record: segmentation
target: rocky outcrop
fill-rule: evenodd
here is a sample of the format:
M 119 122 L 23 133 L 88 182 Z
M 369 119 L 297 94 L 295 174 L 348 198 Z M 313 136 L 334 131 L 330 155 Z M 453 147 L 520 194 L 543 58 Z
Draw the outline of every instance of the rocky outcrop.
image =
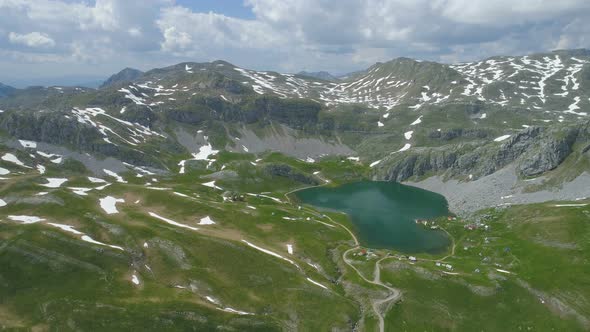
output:
M 118 116 L 122 119 L 134 123 L 138 123 L 144 126 L 151 128 L 158 119 L 158 117 L 154 111 L 150 108 L 143 107 L 133 104 L 126 106 L 126 111 Z
M 398 162 L 391 168 L 389 168 L 383 179 L 385 180 L 401 182 L 413 176 L 423 176 L 429 173 L 435 173 L 446 170 L 453 167 L 457 161 L 457 153 L 452 151 L 436 150 L 430 150 L 423 153 L 413 154 L 405 157 Z
M 102 137 L 96 128 L 79 123 L 77 120 L 62 112 L 9 112 L 0 117 L 0 130 L 4 131 L 9 135 L 17 138 L 45 142 L 55 144 L 89 148 L 95 144 Z
M 429 138 L 434 139 L 445 141 L 449 141 L 458 138 L 481 139 L 488 138 L 489 134 L 488 131 L 480 129 L 471 129 L 456 128 L 452 129 L 437 131 L 431 131 L 428 135 Z
M 538 142 L 537 138 L 542 134 L 544 128 L 536 127 L 531 127 L 512 136 L 503 143 L 499 145 L 495 142 L 490 142 L 460 156 L 457 161 L 452 170 L 451 175 L 471 175 L 476 177 L 485 176 L 491 174 L 513 162 L 525 153 L 534 145 Z
M 64 146 L 74 150 L 95 153 L 102 156 L 110 156 L 132 164 L 156 167 L 161 167 L 161 163 L 151 156 L 146 154 L 141 151 L 121 145 L 117 145 L 105 142 L 102 135 L 97 128 L 80 122 L 65 111 L 43 112 L 20 111 L 3 113 L 0 117 L 0 130 L 12 137 Z M 178 153 L 183 150 L 178 145 L 166 139 L 162 144 L 164 150 Z
M 525 177 L 538 175 L 556 168 L 572 153 L 574 144 L 578 142 L 587 142 L 590 135 L 580 135 L 581 129 L 577 127 L 550 129 L 539 127 L 530 127 L 514 135 L 501 144 L 493 141 L 469 143 L 451 144 L 436 148 L 417 148 L 403 154 L 397 154 L 384 161 L 375 172 L 375 179 L 403 182 L 411 178 L 418 178 L 430 175 L 445 174 L 450 177 L 465 176 L 472 178 L 477 178 L 491 174 L 511 164 L 517 165 L 516 169 L 518 174 Z M 462 130 L 449 130 L 437 137 L 452 139 L 461 136 Z
M 286 164 L 269 164 L 264 167 L 264 171 L 271 176 L 275 176 L 284 177 L 292 180 L 298 182 L 311 185 L 318 185 L 319 181 L 315 178 L 297 170 Z
M 525 176 L 536 176 L 553 169 L 559 166 L 572 151 L 572 147 L 576 140 L 577 134 L 577 130 L 571 129 L 566 132 L 562 137 L 550 137 L 538 143 L 536 147 L 527 152 L 523 157 L 517 169 L 520 175 Z

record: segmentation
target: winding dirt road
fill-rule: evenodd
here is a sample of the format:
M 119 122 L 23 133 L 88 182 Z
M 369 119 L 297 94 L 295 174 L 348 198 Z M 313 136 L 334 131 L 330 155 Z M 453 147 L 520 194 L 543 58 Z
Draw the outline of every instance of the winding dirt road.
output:
M 379 320 L 379 331 L 384 332 L 385 328 L 384 315 L 381 311 L 381 306 L 388 303 L 393 302 L 397 302 L 401 297 L 401 291 L 395 288 L 389 286 L 381 282 L 380 277 L 381 265 L 381 261 L 391 257 L 384 257 L 377 261 L 375 265 L 374 276 L 373 280 L 367 279 L 351 262 L 347 257 L 348 253 L 358 248 L 358 244 L 356 247 L 349 249 L 343 253 L 343 258 L 344 262 L 354 270 L 365 282 L 383 287 L 388 290 L 389 294 L 386 298 L 382 299 L 372 299 L 371 301 L 372 307 Z
M 333 220 L 330 216 L 324 215 L 332 223 L 345 229 L 351 236 L 354 242 L 354 247 L 351 248 L 345 251 L 342 256 L 344 262 L 354 270 L 365 282 L 385 288 L 389 293 L 387 297 L 382 299 L 371 299 L 371 303 L 373 310 L 378 318 L 379 324 L 379 331 L 384 332 L 385 330 L 384 315 L 381 310 L 381 306 L 392 302 L 397 302 L 401 297 L 401 291 L 395 288 L 389 286 L 383 283 L 380 278 L 381 265 L 381 261 L 393 257 L 387 256 L 382 258 L 377 261 L 375 265 L 374 276 L 373 280 L 367 279 L 352 263 L 347 257 L 348 253 L 360 247 L 360 243 L 354 233 L 349 228 L 342 224 Z M 293 204 L 289 196 L 294 192 L 303 189 L 299 189 L 286 193 L 285 196 L 290 203 Z M 307 207 L 303 207 L 304 210 L 313 214 L 317 212 Z M 323 179 L 325 182 L 321 186 L 328 184 L 330 182 Z

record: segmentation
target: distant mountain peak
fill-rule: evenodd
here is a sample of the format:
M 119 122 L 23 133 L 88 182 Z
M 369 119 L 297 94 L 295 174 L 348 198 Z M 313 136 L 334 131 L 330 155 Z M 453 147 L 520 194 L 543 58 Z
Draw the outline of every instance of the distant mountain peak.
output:
M 10 94 L 16 90 L 14 87 L 0 83 L 0 97 L 2 97 L 6 96 Z
M 109 77 L 100 87 L 101 88 L 109 87 L 114 85 L 118 85 L 123 83 L 127 83 L 135 80 L 145 74 L 141 71 L 133 68 L 128 67 L 115 74 Z
M 296 74 L 299 76 L 309 77 L 328 81 L 338 81 L 338 78 L 334 76 L 328 72 L 324 71 L 314 72 L 310 72 L 302 71 Z
M 580 48 L 582 49 L 561 49 L 553 50 L 552 53 L 568 56 L 590 56 L 590 50 L 588 49 Z

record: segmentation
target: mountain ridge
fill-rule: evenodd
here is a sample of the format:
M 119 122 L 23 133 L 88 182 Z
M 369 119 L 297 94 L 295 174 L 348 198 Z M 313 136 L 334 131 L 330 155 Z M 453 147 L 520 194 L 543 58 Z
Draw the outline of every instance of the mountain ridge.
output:
M 131 82 L 141 77 L 144 73 L 141 71 L 133 68 L 127 67 L 117 73 L 112 75 L 106 80 L 101 84 L 99 88 L 105 88 L 111 86 L 120 85 Z
M 162 130 L 168 126 L 187 125 L 202 129 L 215 123 L 230 131 L 256 124 L 266 129 L 274 122 L 321 139 L 335 137 L 350 149 L 359 152 L 364 163 L 369 164 L 376 177 L 403 181 L 424 176 L 427 170 L 459 177 L 470 174 L 476 178 L 491 174 L 485 170 L 485 162 L 482 158 L 473 165 L 459 161 L 479 154 L 492 152 L 473 151 L 463 141 L 488 145 L 494 150 L 494 137 L 517 135 L 521 131 L 531 127 L 560 127 L 576 126 L 587 117 L 590 104 L 590 58 L 583 49 L 518 57 L 494 57 L 478 62 L 449 65 L 403 58 L 375 64 L 355 77 L 336 82 L 269 71 L 255 71 L 241 68 L 222 60 L 205 63 L 186 62 L 142 72 L 130 69 L 115 74 L 111 83 L 98 90 L 54 87 L 20 90 L 0 103 L 1 108 L 9 110 L 0 123 L 12 135 L 35 140 L 44 139 L 36 134 L 23 135 L 26 126 L 39 121 L 28 115 L 31 109 L 67 108 L 53 116 L 60 117 L 72 112 L 83 127 L 91 125 L 96 134 L 90 135 L 99 142 L 84 144 L 85 148 L 137 162 L 142 159 L 133 151 L 139 142 L 125 138 L 136 123 L 164 136 L 170 135 Z M 527 168 L 533 167 L 546 172 L 558 166 L 571 152 L 564 154 L 560 149 L 570 149 L 570 144 L 563 145 L 546 136 L 554 150 L 544 152 L 550 158 L 531 162 Z M 447 160 L 441 164 L 420 161 L 422 156 L 410 163 L 400 157 L 429 152 L 443 143 L 456 161 Z M 219 148 L 240 144 L 236 138 L 220 131 L 211 136 L 223 144 Z M 106 130 L 104 125 L 87 120 L 88 116 L 111 119 L 113 126 Z M 67 138 L 51 129 L 48 137 L 62 137 L 68 145 L 78 140 L 77 135 Z M 158 166 L 152 162 L 161 158 L 144 152 L 144 166 Z M 15 105 L 28 111 L 17 116 L 9 111 Z M 183 149 L 173 140 L 168 142 L 177 152 Z M 153 139 L 141 134 L 139 141 Z M 282 152 L 291 154 L 290 148 L 283 147 Z M 308 157 L 314 159 L 320 155 L 312 152 Z M 460 172 L 452 171 L 452 167 L 459 167 Z
M 3 97 L 9 95 L 17 90 L 15 88 L 11 86 L 0 83 L 0 97 Z
M 314 78 L 321 79 L 327 81 L 338 81 L 339 79 L 328 72 L 327 71 L 309 72 L 305 71 L 301 71 L 296 74 L 296 75 L 301 76 Z

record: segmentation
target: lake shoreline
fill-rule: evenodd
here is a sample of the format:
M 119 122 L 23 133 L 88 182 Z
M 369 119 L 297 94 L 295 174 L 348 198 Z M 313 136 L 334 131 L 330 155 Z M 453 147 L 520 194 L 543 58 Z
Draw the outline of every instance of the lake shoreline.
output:
M 295 199 L 289 197 L 290 201 L 312 206 L 316 209 L 334 211 L 346 214 L 355 227 L 355 231 L 364 246 L 376 249 L 392 250 L 407 254 L 415 254 L 422 253 L 436 255 L 448 252 L 451 240 L 446 233 L 440 230 L 427 229 L 415 223 L 415 219 L 431 219 L 449 215 L 448 204 L 445 197 L 436 193 L 394 182 L 365 180 L 346 183 L 331 187 L 324 185 L 296 189 L 286 194 L 288 196 L 294 195 Z

